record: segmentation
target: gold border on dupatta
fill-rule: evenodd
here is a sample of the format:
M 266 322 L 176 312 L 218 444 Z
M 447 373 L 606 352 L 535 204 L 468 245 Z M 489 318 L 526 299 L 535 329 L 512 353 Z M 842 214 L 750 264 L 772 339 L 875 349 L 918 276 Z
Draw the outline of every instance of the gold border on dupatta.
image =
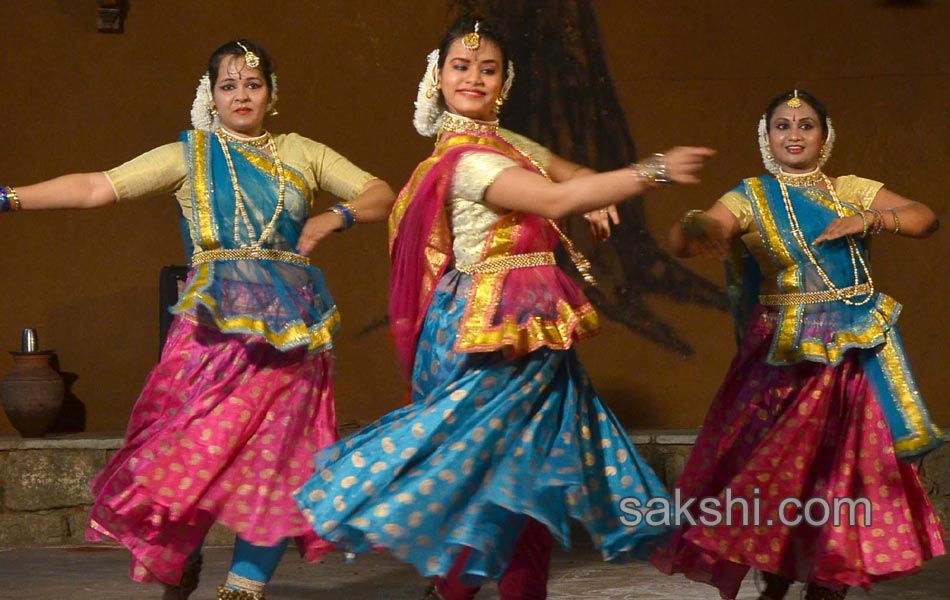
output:
M 195 273 L 187 294 L 175 308 L 177 313 L 183 313 L 195 310 L 199 304 L 206 306 L 210 317 L 222 332 L 239 332 L 259 335 L 272 345 L 282 350 L 288 350 L 302 345 L 300 341 L 306 340 L 308 350 L 313 351 L 330 344 L 333 331 L 341 324 L 341 317 L 337 307 L 334 305 L 328 316 L 315 325 L 309 326 L 301 323 L 293 324 L 278 332 L 271 329 L 260 320 L 245 316 L 226 318 L 219 317 L 217 301 L 204 291 L 213 277 L 212 263 L 203 263 L 194 268 Z
M 842 356 L 848 349 L 856 347 L 863 348 L 870 348 L 886 340 L 886 330 L 894 320 L 895 313 L 899 311 L 899 305 L 896 300 L 880 292 L 877 296 L 873 316 L 875 317 L 872 323 L 862 331 L 858 332 L 837 333 L 831 342 L 826 344 L 810 339 L 803 339 L 798 343 L 801 356 L 807 360 L 814 360 L 828 364 L 835 364 L 841 360 Z
M 472 276 L 465 313 L 461 320 L 460 331 L 455 346 L 458 352 L 492 351 L 508 345 L 518 354 L 529 352 L 543 346 L 559 349 L 567 349 L 573 344 L 572 331 L 580 339 L 591 337 L 599 331 L 599 318 L 593 306 L 588 302 L 575 308 L 562 299 L 557 299 L 557 318 L 531 317 L 527 323 L 520 324 L 509 318 L 497 325 L 492 325 L 501 300 L 501 296 L 508 270 L 495 273 L 477 273 Z M 483 259 L 493 256 L 503 256 L 511 252 L 521 227 L 518 213 L 509 213 L 496 224 Z
M 272 157 L 258 150 L 238 145 L 235 150 L 251 163 L 256 168 L 266 173 L 270 176 L 276 179 L 278 175 L 275 162 Z M 283 169 L 286 181 L 294 185 L 304 197 L 307 200 L 308 206 L 311 199 L 311 190 L 302 176 L 297 170 L 283 162 Z
M 193 182 L 193 209 L 198 226 L 198 242 L 197 246 L 204 250 L 217 249 L 220 245 L 217 234 L 217 225 L 214 219 L 211 204 L 210 194 L 212 193 L 212 187 L 209 183 L 210 171 L 209 167 L 211 149 L 208 132 L 201 130 L 194 130 L 192 140 Z
M 929 429 L 927 425 L 929 421 L 926 415 L 926 409 L 920 396 L 920 392 L 910 373 L 905 354 L 897 349 L 889 335 L 877 358 L 880 363 L 889 389 L 896 398 L 901 409 L 901 414 L 911 433 L 894 440 L 895 451 L 900 454 L 913 453 L 933 445 L 935 435 L 938 439 L 943 437 L 941 430 L 933 423 Z
M 790 253 L 774 219 L 769 205 L 767 195 L 761 178 L 753 178 L 746 181 L 763 241 L 773 259 L 783 267 L 777 282 L 782 293 L 794 293 L 800 291 L 801 281 L 800 269 Z M 774 341 L 772 354 L 775 359 L 782 361 L 791 361 L 795 359 L 794 347 L 798 336 L 804 307 L 799 305 L 782 306 L 779 327 Z

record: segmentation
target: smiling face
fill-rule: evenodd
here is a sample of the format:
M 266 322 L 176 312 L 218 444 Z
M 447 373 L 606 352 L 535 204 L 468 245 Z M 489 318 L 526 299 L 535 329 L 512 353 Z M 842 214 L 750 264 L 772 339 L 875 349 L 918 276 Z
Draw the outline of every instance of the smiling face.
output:
M 815 109 L 806 102 L 802 102 L 800 106 L 793 108 L 784 103 L 776 107 L 770 119 L 768 131 L 771 152 L 784 171 L 791 173 L 801 173 L 811 171 L 818 166 L 820 151 L 825 140 L 820 118 Z
M 470 51 L 463 46 L 461 38 L 454 40 L 448 50 L 440 76 L 441 89 L 446 106 L 450 112 L 473 119 L 488 121 L 497 118 L 495 101 L 498 97 L 503 85 L 502 52 L 497 44 L 483 37 L 479 48 Z
M 270 95 L 264 76 L 259 68 L 249 68 L 245 63 L 244 56 L 227 55 L 221 60 L 217 78 L 213 87 L 213 98 L 222 126 L 232 132 L 248 136 L 256 136 L 262 133 L 266 110 Z

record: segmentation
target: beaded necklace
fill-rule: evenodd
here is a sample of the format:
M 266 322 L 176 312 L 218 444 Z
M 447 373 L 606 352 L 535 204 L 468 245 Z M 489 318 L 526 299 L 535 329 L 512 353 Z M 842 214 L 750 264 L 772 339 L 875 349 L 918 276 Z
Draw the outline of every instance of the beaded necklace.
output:
M 823 183 L 825 175 L 821 171 L 819 166 L 813 170 L 805 173 L 798 174 L 792 173 L 788 173 L 780 169 L 776 177 L 781 182 L 794 187 L 817 187 L 818 183 Z
M 448 112 L 444 112 L 442 118 L 442 124 L 437 137 L 437 144 L 444 132 L 459 133 L 464 133 L 479 136 L 494 135 L 498 134 L 499 123 L 497 120 L 493 121 L 480 121 L 467 117 Z
M 219 128 L 216 133 L 227 165 L 234 193 L 235 201 L 234 228 L 233 235 L 234 243 L 240 248 L 260 248 L 271 235 L 276 225 L 277 220 L 283 211 L 286 181 L 283 164 L 278 154 L 276 145 L 271 135 L 267 132 L 256 138 L 242 139 Z M 246 143 L 259 148 L 267 147 L 274 162 L 278 180 L 278 199 L 273 216 L 264 228 L 257 240 L 249 244 L 241 242 L 240 233 L 240 224 L 243 223 L 248 233 L 248 239 L 254 240 L 255 230 L 248 214 L 234 165 L 231 157 L 228 141 L 235 143 Z
M 793 236 L 801 249 L 815 269 L 827 288 L 835 294 L 840 301 L 852 306 L 860 306 L 870 301 L 874 293 L 873 282 L 869 268 L 863 257 L 857 244 L 851 236 L 846 236 L 854 275 L 854 286 L 860 286 L 859 263 L 870 289 L 861 301 L 853 301 L 845 297 L 841 289 L 837 287 L 820 265 L 804 235 L 790 199 L 786 182 L 782 177 L 778 178 L 784 204 L 791 226 Z M 835 205 L 835 211 L 839 218 L 845 216 L 843 206 L 830 179 L 817 168 L 815 171 L 804 175 L 810 177 L 815 177 L 817 181 L 824 183 Z M 816 187 L 813 183 L 808 187 Z
M 222 127 L 219 130 L 222 135 L 230 141 L 246 144 L 259 148 L 267 147 L 270 136 L 269 132 L 265 132 L 258 136 L 251 137 L 247 137 L 236 134 Z

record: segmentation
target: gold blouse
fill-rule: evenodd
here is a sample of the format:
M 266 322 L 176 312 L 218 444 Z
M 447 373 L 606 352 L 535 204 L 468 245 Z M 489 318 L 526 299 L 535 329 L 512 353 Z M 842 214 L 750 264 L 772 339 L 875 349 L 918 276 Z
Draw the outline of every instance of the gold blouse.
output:
M 484 203 L 485 192 L 501 172 L 512 167 L 519 167 L 518 163 L 511 158 L 491 152 L 470 151 L 463 154 L 459 161 L 452 181 L 451 198 L 448 208 L 454 237 L 453 250 L 456 266 L 467 266 L 481 261 L 483 246 L 494 223 L 508 211 L 494 208 Z M 545 168 L 549 166 L 552 154 L 546 148 L 524 136 L 504 129 L 499 129 L 499 135 L 523 152 L 530 156 Z
M 124 200 L 140 198 L 173 192 L 186 219 L 190 220 L 192 216 L 191 195 L 191 183 L 188 178 L 184 142 L 174 142 L 151 150 L 104 173 L 115 188 L 117 200 Z M 352 200 L 374 176 L 360 169 L 341 155 L 325 145 L 297 134 L 292 133 L 273 136 L 282 162 L 302 174 L 310 190 L 310 214 L 316 211 L 315 198 L 318 191 L 323 188 L 340 199 Z
M 778 272 L 765 247 L 754 220 L 751 202 L 745 195 L 740 192 L 733 190 L 718 199 L 739 221 L 742 241 L 756 260 L 763 274 L 762 287 L 763 293 L 773 293 L 775 277 Z M 879 191 L 884 187 L 883 183 L 853 175 L 845 175 L 835 178 L 834 183 L 836 192 L 841 201 L 868 209 Z

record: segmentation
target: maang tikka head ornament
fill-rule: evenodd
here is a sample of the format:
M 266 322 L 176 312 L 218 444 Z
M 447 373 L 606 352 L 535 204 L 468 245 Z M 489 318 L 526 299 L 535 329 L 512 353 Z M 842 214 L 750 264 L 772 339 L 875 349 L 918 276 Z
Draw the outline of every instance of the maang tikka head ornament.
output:
M 796 109 L 801 107 L 803 103 L 802 99 L 799 96 L 798 91 L 796 88 L 793 92 L 793 96 L 785 103 L 789 108 Z
M 244 57 L 246 66 L 253 69 L 258 67 L 260 64 L 260 58 L 257 54 L 250 50 L 241 42 L 236 42 L 236 44 L 242 48 L 245 52 Z
M 471 51 L 477 50 L 480 46 L 481 37 L 479 33 L 480 21 L 475 21 L 474 27 L 473 31 L 464 35 L 461 40 L 464 48 Z

